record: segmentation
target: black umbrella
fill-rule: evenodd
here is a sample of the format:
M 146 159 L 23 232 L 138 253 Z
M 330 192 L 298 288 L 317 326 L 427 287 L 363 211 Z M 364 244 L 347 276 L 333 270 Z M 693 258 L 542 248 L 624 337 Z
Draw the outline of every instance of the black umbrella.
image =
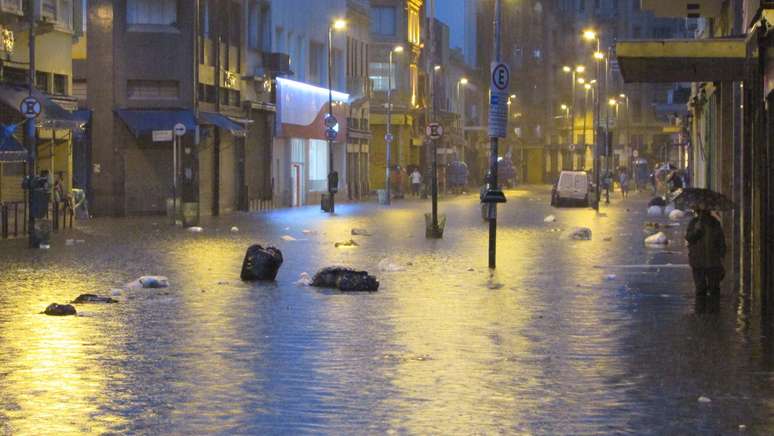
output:
M 706 189 L 700 188 L 686 188 L 674 199 L 675 207 L 682 210 L 690 209 L 695 210 L 715 210 L 722 211 L 734 209 L 736 207 L 734 203 L 724 195 L 720 193 Z

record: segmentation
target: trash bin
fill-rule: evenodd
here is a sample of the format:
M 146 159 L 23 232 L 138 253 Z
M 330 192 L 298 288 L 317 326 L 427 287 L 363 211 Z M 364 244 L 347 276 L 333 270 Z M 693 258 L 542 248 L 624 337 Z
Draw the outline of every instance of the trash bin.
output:
M 186 202 L 182 204 L 182 220 L 184 228 L 196 226 L 199 224 L 199 202 Z
M 321 196 L 321 210 L 327 213 L 331 212 L 331 197 L 329 193 L 323 193 Z
M 378 189 L 377 192 L 378 199 L 378 203 L 382 205 L 388 204 L 387 199 L 387 193 L 385 189 Z

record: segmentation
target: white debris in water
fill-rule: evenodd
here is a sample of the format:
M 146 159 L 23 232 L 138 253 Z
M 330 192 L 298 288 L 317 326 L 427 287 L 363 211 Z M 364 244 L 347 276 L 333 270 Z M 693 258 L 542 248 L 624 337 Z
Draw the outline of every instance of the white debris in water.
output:
M 142 276 L 136 280 L 127 284 L 126 288 L 130 289 L 147 288 L 165 288 L 169 286 L 169 282 L 167 277 L 163 276 Z
M 65 245 L 68 246 L 73 246 L 75 243 L 76 242 L 72 239 L 68 239 L 65 241 Z
M 351 231 L 351 235 L 360 236 L 372 236 L 372 235 L 368 230 L 360 228 L 353 228 Z
M 566 239 L 579 240 L 591 240 L 592 236 L 592 232 L 591 229 L 584 227 L 576 227 L 567 231 L 564 236 Z
M 668 245 L 669 241 L 666 235 L 662 231 L 652 235 L 648 237 L 644 241 L 646 245 L 657 245 L 659 246 L 664 245 Z
M 292 236 L 288 235 L 283 235 L 281 238 L 282 240 L 287 241 L 296 241 L 297 239 Z
M 555 215 L 549 215 L 545 217 L 544 220 L 545 223 L 552 223 L 556 221 L 556 219 Z
M 202 227 L 196 226 L 192 226 L 194 227 L 189 227 L 187 230 L 192 233 L 198 233 L 203 232 L 204 229 Z
M 121 296 L 123 292 L 123 290 L 121 289 L 115 288 L 111 290 L 111 296 Z
M 317 233 L 313 230 L 308 229 L 304 229 L 303 231 L 302 229 L 302 233 L 306 235 L 314 234 Z
M 650 217 L 659 217 L 663 215 L 663 211 L 662 207 L 658 206 L 650 206 L 647 211 L 647 215 Z
M 740 431 L 745 431 L 747 427 L 745 426 L 747 425 L 742 424 L 741 423 L 738 427 Z
M 239 228 L 235 226 L 231 227 L 230 231 L 233 233 L 237 233 L 239 232 Z
M 384 272 L 394 272 L 405 271 L 406 268 L 397 262 L 392 259 L 388 258 L 384 258 L 378 263 L 378 267 L 379 271 Z
M 701 396 L 698 398 L 698 402 L 703 403 L 710 403 L 712 400 L 709 398 L 705 396 Z
M 50 245 L 48 244 L 40 244 L 39 247 L 39 249 L 46 250 L 50 249 Z
M 616 279 L 617 277 L 617 275 L 615 274 L 609 274 L 605 276 L 605 278 L 607 281 L 611 281 Z
M 313 280 L 307 272 L 302 272 L 299 277 L 299 278 L 300 279 L 293 283 L 298 286 L 310 286 Z
M 677 221 L 681 220 L 685 218 L 685 214 L 686 213 L 681 210 L 677 209 L 671 211 L 668 215 L 669 219 L 673 221 Z

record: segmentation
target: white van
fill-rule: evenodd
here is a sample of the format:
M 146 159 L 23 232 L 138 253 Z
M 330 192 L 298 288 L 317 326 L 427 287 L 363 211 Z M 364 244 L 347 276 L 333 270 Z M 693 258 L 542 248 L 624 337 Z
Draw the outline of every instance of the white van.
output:
M 590 204 L 590 182 L 588 174 L 583 171 L 562 171 L 557 182 L 553 187 L 551 199 L 551 205 L 557 207 L 571 204 L 580 205 L 588 207 Z

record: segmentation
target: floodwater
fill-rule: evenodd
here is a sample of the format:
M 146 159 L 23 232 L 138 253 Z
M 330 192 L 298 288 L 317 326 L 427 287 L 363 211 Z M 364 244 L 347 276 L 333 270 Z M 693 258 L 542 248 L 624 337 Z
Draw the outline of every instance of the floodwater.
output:
M 82 223 L 80 229 L 55 236 L 51 250 L 26 250 L 23 241 L 0 241 L 0 434 L 293 434 L 316 433 L 345 434 L 691 434 L 774 433 L 774 363 L 771 340 L 751 323 L 745 301 L 727 290 L 717 308 L 696 304 L 681 235 L 685 225 L 667 231 L 674 244 L 660 250 L 643 246 L 646 195 L 623 203 L 618 199 L 598 217 L 589 209 L 551 209 L 545 187 L 508 191 L 509 202 L 500 208 L 497 272 L 490 276 L 487 266 L 487 226 L 482 222 L 477 195 L 440 202 L 449 222 L 443 240 L 425 240 L 423 215 L 430 202 L 402 201 L 389 208 L 370 204 L 337 206 L 337 217 L 325 216 L 314 207 L 260 214 L 240 214 L 204 221 L 202 234 L 171 227 L 162 218 L 100 219 Z M 378 293 L 348 294 L 296 285 L 299 275 L 334 263 L 365 269 L 377 275 L 382 284 Z M 168 276 L 172 287 L 160 290 L 123 290 L 116 305 L 78 305 L 78 317 L 55 318 L 38 314 L 51 302 L 67 303 L 83 292 L 111 295 L 111 290 L 148 273 Z M 246 247 L 253 242 L 278 245 L 286 257 L 276 283 L 241 283 L 238 276 Z M 565 240 L 560 230 L 586 225 L 594 231 L 592 241 Z M 379 272 L 378 263 L 388 256 L 393 267 L 404 271 Z M 355 239 L 359 247 L 334 248 L 334 242 Z M 366 228 L 373 236 L 351 236 L 351 228 Z M 661 268 L 623 268 L 619 265 L 669 265 Z M 558 217 L 555 223 L 542 222 L 550 212 Z M 84 240 L 68 247 L 64 239 Z

